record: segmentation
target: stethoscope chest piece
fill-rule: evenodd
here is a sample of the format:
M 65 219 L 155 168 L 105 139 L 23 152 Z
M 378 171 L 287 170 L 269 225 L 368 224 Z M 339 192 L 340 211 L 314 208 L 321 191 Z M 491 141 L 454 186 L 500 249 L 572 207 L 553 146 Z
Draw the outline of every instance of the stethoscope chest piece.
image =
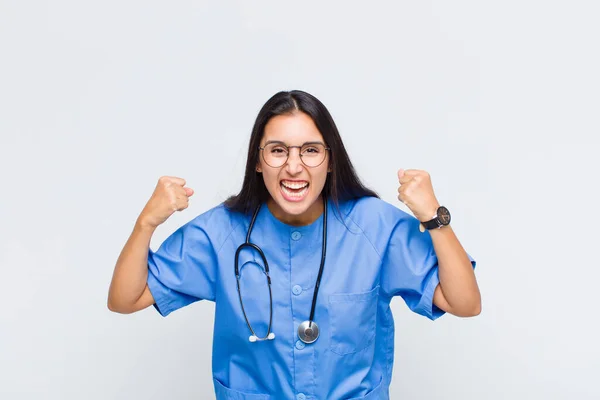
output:
M 305 321 L 299 325 L 298 330 L 298 335 L 301 341 L 308 344 L 315 342 L 319 336 L 319 328 L 317 324 L 313 321 Z

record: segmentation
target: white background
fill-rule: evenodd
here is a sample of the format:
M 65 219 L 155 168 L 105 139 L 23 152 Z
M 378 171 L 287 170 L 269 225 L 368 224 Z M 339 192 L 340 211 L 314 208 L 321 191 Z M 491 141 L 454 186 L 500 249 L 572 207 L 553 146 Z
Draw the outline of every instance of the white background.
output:
M 438 200 L 452 211 L 454 229 L 465 248 L 479 262 L 476 272 L 483 299 L 482 315 L 468 320 L 448 315 L 434 322 L 410 312 L 400 298 L 392 302 L 396 320 L 396 360 L 391 390 L 391 399 L 599 399 L 600 366 L 598 311 L 598 146 L 600 98 L 599 3 L 592 1 L 397 1 L 393 2 L 179 1 L 0 1 L 0 399 L 214 399 L 211 375 L 213 303 L 199 302 L 163 318 L 152 308 L 128 316 L 109 312 L 106 306 L 107 291 L 117 258 L 160 175 L 182 176 L 195 191 L 188 209 L 172 216 L 152 237 L 153 250 L 176 228 L 240 190 L 250 130 L 261 105 L 278 90 L 302 89 L 320 98 L 332 113 L 360 177 L 386 200 L 406 210 L 396 198 L 398 168 L 415 168 L 430 171 Z

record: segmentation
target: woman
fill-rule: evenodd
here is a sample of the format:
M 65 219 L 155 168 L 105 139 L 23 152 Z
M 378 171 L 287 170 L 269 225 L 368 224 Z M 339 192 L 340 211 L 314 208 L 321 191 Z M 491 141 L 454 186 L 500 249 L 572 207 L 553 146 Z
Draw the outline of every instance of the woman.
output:
M 394 295 L 401 296 L 411 310 L 434 320 L 447 312 L 459 316 L 474 316 L 480 313 L 480 295 L 474 274 L 475 260 L 464 251 L 449 225 L 449 212 L 437 202 L 428 173 L 418 170 L 399 170 L 399 197 L 411 209 L 414 217 L 385 202 L 361 184 L 348 157 L 335 124 L 325 106 L 313 96 L 301 91 L 277 92 L 259 111 L 250 140 L 245 177 L 240 193 L 179 227 L 154 253 L 149 247 L 151 235 L 173 212 L 185 209 L 193 192 L 180 177 L 161 177 L 153 194 L 137 220 L 136 227 L 117 261 L 109 293 L 108 308 L 114 312 L 131 313 L 153 305 L 162 316 L 203 298 L 216 302 L 212 364 L 216 399 L 388 399 L 394 352 L 394 324 L 389 305 Z

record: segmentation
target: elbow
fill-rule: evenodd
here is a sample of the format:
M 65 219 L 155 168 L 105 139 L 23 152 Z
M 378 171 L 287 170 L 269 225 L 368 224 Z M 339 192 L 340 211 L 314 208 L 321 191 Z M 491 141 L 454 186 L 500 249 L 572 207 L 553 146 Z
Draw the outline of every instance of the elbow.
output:
M 481 314 L 482 307 L 481 306 L 481 302 L 477 302 L 475 306 L 471 309 L 470 313 L 468 313 L 467 317 L 473 317 L 477 316 Z
M 133 312 L 134 311 L 130 309 L 119 304 L 115 304 L 114 300 L 109 296 L 108 300 L 107 301 L 107 308 L 112 312 L 118 313 L 121 314 L 129 314 Z
M 467 318 L 470 317 L 474 317 L 480 315 L 482 310 L 481 301 L 478 301 L 468 307 L 463 308 L 458 315 L 458 316 Z
M 468 318 L 469 317 L 474 317 L 480 315 L 482 310 L 481 301 L 477 300 L 466 304 L 463 304 L 459 307 L 450 307 L 449 312 L 455 316 Z
M 118 309 L 117 305 L 115 304 L 115 300 L 113 295 L 112 290 L 109 289 L 109 291 L 107 299 L 107 307 L 109 311 L 114 312 L 119 312 Z
M 118 309 L 119 308 L 115 306 L 109 296 L 107 303 L 107 307 L 109 311 L 114 312 L 119 312 Z

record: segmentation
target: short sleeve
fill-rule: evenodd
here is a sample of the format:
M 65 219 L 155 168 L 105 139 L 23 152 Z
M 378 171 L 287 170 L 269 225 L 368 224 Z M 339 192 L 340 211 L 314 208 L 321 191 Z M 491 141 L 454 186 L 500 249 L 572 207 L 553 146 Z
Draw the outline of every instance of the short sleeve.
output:
M 148 276 L 147 283 L 155 301 L 154 306 L 161 315 L 165 316 L 178 309 L 203 299 L 214 301 L 214 288 L 217 260 L 216 252 L 205 225 L 203 216 L 199 216 L 176 230 L 162 243 L 157 251 L 148 250 Z
M 423 232 L 419 231 L 419 220 L 407 214 L 394 226 L 387 247 L 383 256 L 382 277 L 382 289 L 390 296 L 400 295 L 412 311 L 428 318 L 434 320 L 446 313 L 433 303 L 434 291 L 439 283 L 438 266 L 438 260 L 435 253 L 431 236 L 428 231 Z M 476 265 L 475 260 L 467 253 L 474 269 Z

